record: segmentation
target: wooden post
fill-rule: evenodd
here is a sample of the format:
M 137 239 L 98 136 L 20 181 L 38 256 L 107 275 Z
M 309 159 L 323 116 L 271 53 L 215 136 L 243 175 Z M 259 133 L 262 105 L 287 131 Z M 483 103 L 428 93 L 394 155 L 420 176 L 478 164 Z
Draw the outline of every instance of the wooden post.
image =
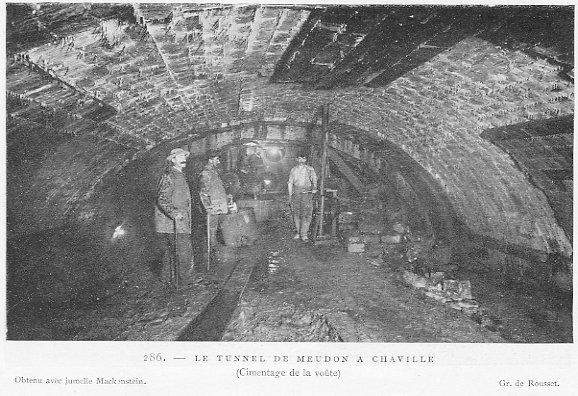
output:
M 325 178 L 327 163 L 327 153 L 329 133 L 328 129 L 328 125 L 329 105 L 327 104 L 322 107 L 322 126 L 323 140 L 322 149 L 321 170 L 319 190 L 320 190 L 320 202 L 318 231 L 317 236 L 323 236 L 324 211 L 325 209 Z
M 210 271 L 211 247 L 211 243 L 210 222 L 210 214 L 207 212 L 206 226 L 207 230 L 206 235 L 207 233 L 207 272 Z

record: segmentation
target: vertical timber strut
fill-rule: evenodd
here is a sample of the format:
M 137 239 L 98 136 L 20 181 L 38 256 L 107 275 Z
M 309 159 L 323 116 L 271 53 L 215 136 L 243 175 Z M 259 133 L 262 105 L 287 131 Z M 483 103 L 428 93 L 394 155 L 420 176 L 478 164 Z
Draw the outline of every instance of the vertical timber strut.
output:
M 318 226 L 317 237 L 323 237 L 324 212 L 325 210 L 325 178 L 327 171 L 327 156 L 328 144 L 329 132 L 328 127 L 329 105 L 327 104 L 322 107 L 322 140 L 323 138 L 322 145 L 321 172 L 319 191 L 320 189 L 320 198 L 319 219 Z

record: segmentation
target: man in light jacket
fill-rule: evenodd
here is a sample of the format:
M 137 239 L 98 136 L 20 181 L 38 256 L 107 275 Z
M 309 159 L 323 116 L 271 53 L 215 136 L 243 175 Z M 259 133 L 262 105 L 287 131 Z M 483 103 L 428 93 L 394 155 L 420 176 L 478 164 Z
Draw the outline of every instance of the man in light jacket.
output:
M 208 161 L 200 175 L 200 189 L 199 193 L 201 202 L 207 214 L 210 238 L 210 245 L 215 246 L 217 242 L 216 235 L 221 218 L 219 215 L 228 213 L 228 204 L 226 191 L 222 180 L 218 172 L 218 168 L 220 164 L 219 154 L 213 151 L 208 153 Z
M 317 192 L 317 176 L 313 167 L 306 165 L 306 154 L 298 154 L 297 159 L 298 165 L 291 169 L 288 182 L 288 189 L 296 232 L 294 239 L 300 239 L 303 241 L 308 241 L 308 231 L 312 220 L 313 206 L 313 194 Z

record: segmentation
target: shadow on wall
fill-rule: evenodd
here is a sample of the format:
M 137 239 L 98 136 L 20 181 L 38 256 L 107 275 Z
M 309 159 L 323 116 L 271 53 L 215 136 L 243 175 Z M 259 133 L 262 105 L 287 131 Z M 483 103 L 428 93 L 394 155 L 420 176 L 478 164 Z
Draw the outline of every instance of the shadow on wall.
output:
M 166 148 L 158 148 L 145 157 L 135 160 L 96 192 L 77 219 L 81 219 L 63 226 L 24 236 L 10 239 L 7 246 L 8 339 L 58 339 L 56 335 L 43 333 L 50 332 L 48 323 L 41 331 L 33 328 L 44 325 L 36 323 L 32 327 L 25 322 L 33 317 L 46 317 L 47 322 L 56 316 L 50 313 L 66 309 L 84 309 L 93 307 L 105 298 L 120 291 L 130 283 L 154 279 L 160 270 L 161 258 L 154 227 L 154 212 L 157 184 L 165 165 Z M 199 234 L 192 236 L 203 242 L 195 244 L 195 256 L 201 263 L 204 243 L 204 215 L 200 213 L 199 205 L 193 202 L 193 220 L 197 225 L 193 231 Z M 194 198 L 197 178 L 205 163 L 204 158 L 190 159 L 185 172 Z M 21 329 L 28 329 L 24 335 Z M 20 333 L 14 334 L 16 327 Z
M 38 337 L 33 334 L 11 334 L 11 324 L 20 321 L 23 316 L 45 315 L 52 310 L 71 308 L 86 308 L 119 291 L 130 282 L 150 275 L 158 251 L 155 247 L 153 216 L 154 192 L 156 188 L 156 180 L 161 173 L 156 171 L 158 165 L 155 160 L 145 159 L 136 161 L 108 184 L 97 192 L 86 210 L 92 216 L 78 216 L 84 220 L 9 240 L 7 246 L 7 263 L 8 339 L 33 339 Z

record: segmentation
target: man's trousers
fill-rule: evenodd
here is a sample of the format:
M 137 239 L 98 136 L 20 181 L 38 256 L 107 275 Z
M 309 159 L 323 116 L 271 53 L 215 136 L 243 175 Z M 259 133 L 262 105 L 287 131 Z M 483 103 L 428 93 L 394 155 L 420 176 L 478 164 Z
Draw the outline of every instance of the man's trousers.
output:
M 213 248 L 217 246 L 218 243 L 217 234 L 220 224 L 222 221 L 222 215 L 220 214 L 207 214 L 208 218 L 209 233 L 210 237 L 211 245 Z
M 313 206 L 313 194 L 309 193 L 309 189 L 306 190 L 294 187 L 293 193 L 291 199 L 292 212 L 295 225 L 296 233 L 299 234 L 302 239 L 307 237 L 309 228 L 312 220 Z
M 171 233 L 156 233 L 159 237 L 159 243 L 163 251 L 161 278 L 164 281 L 170 282 L 175 286 L 175 270 L 178 270 L 179 284 L 184 284 L 191 280 L 193 271 L 194 263 L 191 234 L 179 233 L 177 235 L 175 248 L 175 235 Z

